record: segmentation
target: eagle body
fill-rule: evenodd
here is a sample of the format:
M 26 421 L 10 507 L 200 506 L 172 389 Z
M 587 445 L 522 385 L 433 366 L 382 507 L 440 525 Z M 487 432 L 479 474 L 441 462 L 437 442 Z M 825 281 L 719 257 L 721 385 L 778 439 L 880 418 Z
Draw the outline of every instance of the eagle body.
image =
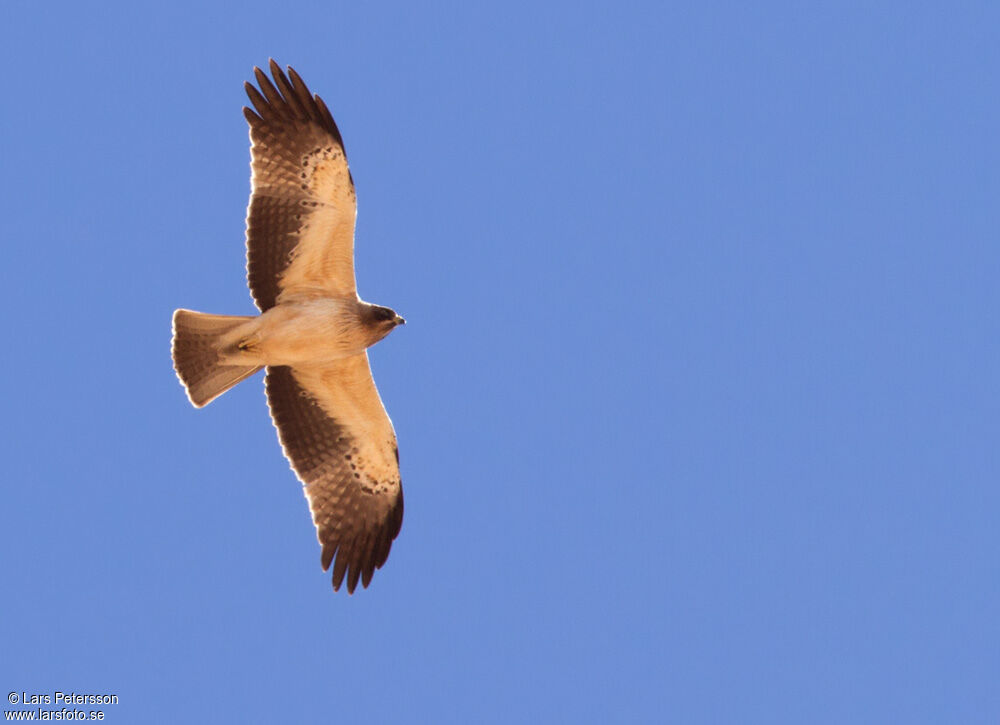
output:
M 261 314 L 257 316 L 214 315 L 182 309 L 174 312 L 172 348 L 173 366 L 193 405 L 202 407 L 247 377 L 266 368 L 265 385 L 269 409 L 285 454 L 302 483 L 320 543 L 322 569 L 331 568 L 334 591 L 346 580 L 349 593 L 360 583 L 367 588 L 375 570 L 384 564 L 402 523 L 403 501 L 395 433 L 372 378 L 366 350 L 405 321 L 391 309 L 362 301 L 357 294 L 354 267 L 355 192 L 340 132 L 320 97 L 312 95 L 293 68 L 286 73 L 272 60 L 271 78 L 255 67 L 256 85 L 244 85 L 253 107 L 243 109 L 250 127 L 252 176 L 246 235 L 248 285 Z
M 310 298 L 282 300 L 274 307 L 242 324 L 219 340 L 223 363 L 234 365 L 275 366 L 315 365 L 339 360 L 364 353 L 366 349 L 386 336 L 396 324 L 402 324 L 401 318 L 376 319 L 370 310 L 376 306 L 357 300 L 318 296 Z

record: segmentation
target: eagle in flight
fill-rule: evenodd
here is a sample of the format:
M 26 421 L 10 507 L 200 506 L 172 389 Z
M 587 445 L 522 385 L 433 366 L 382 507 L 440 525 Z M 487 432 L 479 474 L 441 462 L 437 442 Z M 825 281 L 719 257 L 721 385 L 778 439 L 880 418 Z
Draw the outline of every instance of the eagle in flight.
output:
M 221 316 L 179 309 L 173 314 L 173 366 L 193 405 L 200 408 L 257 371 L 266 368 L 266 396 L 285 455 L 302 482 L 322 549 L 321 562 L 325 572 L 333 565 L 332 584 L 337 591 L 346 577 L 348 592 L 353 593 L 359 581 L 367 588 L 375 570 L 385 563 L 402 524 L 403 504 L 395 432 L 373 381 L 366 350 L 405 321 L 390 308 L 363 302 L 357 294 L 353 257 L 356 197 L 341 135 L 325 103 L 310 91 L 291 66 L 286 73 L 271 59 L 271 79 L 257 67 L 254 71 L 258 86 L 244 84 L 253 108 L 242 109 L 250 127 L 252 179 L 246 226 L 247 274 L 249 289 L 261 313 L 257 316 Z

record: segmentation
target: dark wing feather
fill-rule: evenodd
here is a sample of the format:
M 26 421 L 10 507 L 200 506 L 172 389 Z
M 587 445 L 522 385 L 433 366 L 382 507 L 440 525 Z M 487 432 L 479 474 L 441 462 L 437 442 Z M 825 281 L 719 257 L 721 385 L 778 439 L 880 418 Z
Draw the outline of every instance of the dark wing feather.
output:
M 252 189 L 247 218 L 247 280 L 255 301 L 262 312 L 274 306 L 282 293 L 307 295 L 315 291 L 344 296 L 356 295 L 353 259 L 353 244 L 356 209 L 355 191 L 339 131 L 324 103 L 310 93 L 298 75 L 289 67 L 290 80 L 273 60 L 269 63 L 274 82 L 259 68 L 253 69 L 259 89 L 248 83 L 244 86 L 254 109 L 244 108 L 244 114 L 250 126 Z
M 367 588 L 375 570 L 384 564 L 402 523 L 403 500 L 394 432 L 373 383 L 365 353 L 320 369 L 303 370 L 286 367 L 268 367 L 266 385 L 269 405 L 283 448 L 304 486 L 322 548 L 321 561 L 324 571 L 333 564 L 332 584 L 337 591 L 346 577 L 348 590 L 352 594 L 359 580 Z

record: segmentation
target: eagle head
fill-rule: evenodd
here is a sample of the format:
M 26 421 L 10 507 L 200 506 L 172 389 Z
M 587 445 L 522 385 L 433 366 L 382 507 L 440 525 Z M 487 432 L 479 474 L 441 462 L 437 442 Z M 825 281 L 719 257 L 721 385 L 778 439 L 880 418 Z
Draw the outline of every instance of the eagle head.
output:
M 361 314 L 361 320 L 364 327 L 378 340 L 383 338 L 391 332 L 396 326 L 405 324 L 405 320 L 391 308 L 368 304 Z

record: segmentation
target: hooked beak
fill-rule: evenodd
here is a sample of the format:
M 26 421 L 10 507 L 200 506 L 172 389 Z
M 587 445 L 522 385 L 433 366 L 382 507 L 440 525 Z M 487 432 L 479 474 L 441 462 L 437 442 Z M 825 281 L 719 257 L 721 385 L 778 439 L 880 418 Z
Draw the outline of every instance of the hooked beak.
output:
M 405 319 L 397 314 L 394 319 L 394 323 L 398 326 L 399 325 L 403 325 L 406 323 Z

